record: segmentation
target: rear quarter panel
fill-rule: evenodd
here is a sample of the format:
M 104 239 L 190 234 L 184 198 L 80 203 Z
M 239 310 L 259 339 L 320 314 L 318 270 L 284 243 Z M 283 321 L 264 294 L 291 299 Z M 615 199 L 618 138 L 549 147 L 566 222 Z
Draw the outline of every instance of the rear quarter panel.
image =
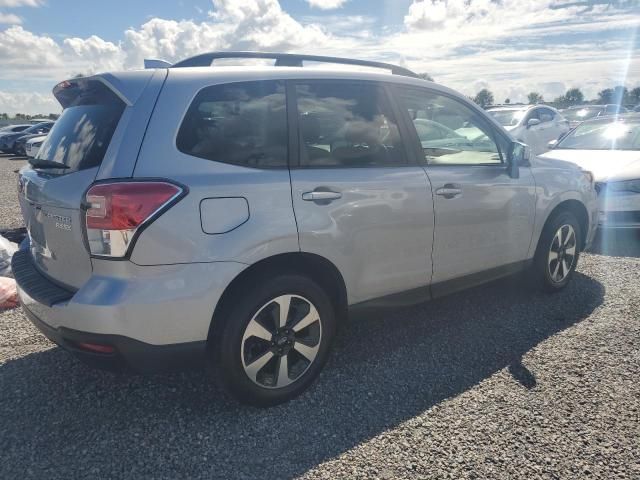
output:
M 582 233 L 587 236 L 587 242 L 592 237 L 596 227 L 598 214 L 597 195 L 592 185 L 578 166 L 572 163 L 558 160 L 536 157 L 531 160 L 533 173 L 536 184 L 536 213 L 533 236 L 529 251 L 529 257 L 534 257 L 539 239 L 546 222 L 553 211 L 560 203 L 570 200 L 577 200 L 586 207 L 589 218 L 589 227 L 587 232 Z
M 198 91 L 205 87 L 230 81 L 225 76 L 188 75 L 178 70 L 171 70 L 162 90 L 147 130 L 134 172 L 134 178 L 165 178 L 184 184 L 190 190 L 187 196 L 156 220 L 140 236 L 130 257 L 133 262 L 140 265 L 148 265 L 224 261 L 232 261 L 250 264 L 276 254 L 299 251 L 298 234 L 292 207 L 290 178 L 288 169 L 254 169 L 212 161 L 184 154 L 177 149 L 176 137 L 185 112 Z M 203 229 L 200 212 L 202 200 L 221 198 L 245 198 L 248 205 L 248 219 L 227 233 L 207 234 Z

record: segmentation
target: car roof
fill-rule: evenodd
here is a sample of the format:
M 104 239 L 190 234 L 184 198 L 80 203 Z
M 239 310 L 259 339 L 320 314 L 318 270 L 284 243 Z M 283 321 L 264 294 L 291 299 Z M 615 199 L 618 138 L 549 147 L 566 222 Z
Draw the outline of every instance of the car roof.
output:
M 80 79 L 69 79 L 68 83 L 77 80 L 90 80 L 94 79 L 104 83 L 112 89 L 129 104 L 134 103 L 151 76 L 159 71 L 168 71 L 168 81 L 200 82 L 207 81 L 211 85 L 247 81 L 272 80 L 337 80 L 372 81 L 399 84 L 408 86 L 427 87 L 460 98 L 466 99 L 463 95 L 449 88 L 431 81 L 413 77 L 388 73 L 381 69 L 365 67 L 353 68 L 308 67 L 260 66 L 230 66 L 190 67 L 135 70 L 109 72 L 98 74 Z M 54 90 L 55 95 L 58 86 Z

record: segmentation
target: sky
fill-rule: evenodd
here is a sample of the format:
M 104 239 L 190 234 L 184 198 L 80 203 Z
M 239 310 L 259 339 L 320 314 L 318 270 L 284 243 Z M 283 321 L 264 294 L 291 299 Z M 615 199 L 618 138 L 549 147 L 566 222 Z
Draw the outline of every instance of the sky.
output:
M 59 0 L 0 0 L 0 113 L 45 113 L 61 111 L 50 91 L 57 82 L 75 75 L 143 67 L 143 58 L 161 58 L 172 62 L 208 50 L 261 50 L 343 56 L 396 63 L 418 72 L 428 72 L 436 81 L 468 95 L 489 87 L 497 101 L 525 101 L 529 91 L 539 92 L 549 101 L 573 87 L 580 87 L 587 98 L 595 98 L 599 90 L 617 85 L 640 86 L 640 0 L 152 0 L 111 0 L 107 2 Z

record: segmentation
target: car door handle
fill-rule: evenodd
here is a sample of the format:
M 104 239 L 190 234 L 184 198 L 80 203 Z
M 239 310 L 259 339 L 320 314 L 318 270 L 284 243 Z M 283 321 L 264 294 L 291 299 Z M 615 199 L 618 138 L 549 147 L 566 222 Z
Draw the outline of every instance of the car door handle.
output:
M 306 192 L 302 194 L 302 199 L 306 201 L 330 201 L 342 198 L 342 195 L 340 192 L 328 191 L 321 191 L 315 190 L 310 192 Z
M 454 184 L 445 184 L 444 186 L 436 190 L 436 194 L 443 197 L 447 199 L 451 199 L 461 195 L 462 193 L 462 189 L 460 185 Z

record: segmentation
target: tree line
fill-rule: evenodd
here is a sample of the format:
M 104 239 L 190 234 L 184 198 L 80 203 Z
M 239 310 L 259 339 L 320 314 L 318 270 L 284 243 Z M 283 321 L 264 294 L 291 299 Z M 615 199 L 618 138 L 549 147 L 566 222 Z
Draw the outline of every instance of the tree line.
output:
M 24 120 L 39 119 L 41 118 L 46 119 L 55 120 L 61 115 L 52 113 L 44 114 L 35 114 L 31 115 L 29 114 L 17 113 L 12 116 L 6 113 L 0 113 L 0 120 Z
M 565 108 L 570 106 L 588 103 L 593 104 L 607 104 L 630 105 L 636 105 L 640 104 L 640 86 L 634 88 L 630 90 L 624 86 L 616 86 L 612 88 L 606 88 L 597 93 L 597 99 L 586 101 L 583 92 L 578 88 L 571 88 L 564 94 L 554 99 L 550 102 L 546 102 L 540 93 L 533 91 L 527 95 L 528 104 L 549 103 L 558 108 Z M 474 97 L 468 97 L 483 108 L 494 104 L 494 94 L 489 90 L 485 88 L 477 93 Z M 508 97 L 503 103 L 510 104 L 511 100 Z

